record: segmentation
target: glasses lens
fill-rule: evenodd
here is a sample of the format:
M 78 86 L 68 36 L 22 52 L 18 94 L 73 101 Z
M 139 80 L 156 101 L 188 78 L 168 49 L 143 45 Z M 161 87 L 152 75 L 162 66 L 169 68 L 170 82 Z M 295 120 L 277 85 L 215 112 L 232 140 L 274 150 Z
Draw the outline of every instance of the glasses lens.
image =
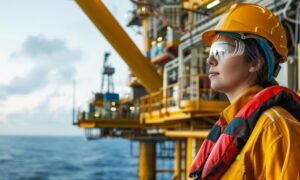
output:
M 213 43 L 210 50 L 210 54 L 209 55 L 214 57 L 217 61 L 219 61 L 223 59 L 225 59 L 229 57 L 242 55 L 244 53 L 244 49 L 245 45 L 244 42 L 236 40 L 235 39 L 235 44 L 229 43 L 230 42 L 221 41 L 217 41 Z

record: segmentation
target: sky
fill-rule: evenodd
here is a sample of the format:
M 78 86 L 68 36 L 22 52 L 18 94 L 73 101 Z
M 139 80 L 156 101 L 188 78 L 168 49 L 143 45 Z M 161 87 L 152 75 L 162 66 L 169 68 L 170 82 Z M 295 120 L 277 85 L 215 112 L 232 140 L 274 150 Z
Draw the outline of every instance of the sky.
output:
M 128 67 L 120 57 L 74 1 L 70 0 L 0 0 L 0 134 L 13 135 L 83 135 L 83 130 L 71 125 L 72 119 L 73 95 L 73 81 L 76 80 L 76 108 L 87 109 L 87 103 L 94 93 L 100 90 L 101 71 L 104 51 L 111 52 L 110 61 L 116 70 L 114 77 L 115 91 L 124 97 L 131 91 L 127 86 L 128 78 Z M 139 48 L 141 48 L 141 37 L 134 29 L 126 27 L 128 17 L 127 12 L 133 8 L 130 0 L 102 0 Z

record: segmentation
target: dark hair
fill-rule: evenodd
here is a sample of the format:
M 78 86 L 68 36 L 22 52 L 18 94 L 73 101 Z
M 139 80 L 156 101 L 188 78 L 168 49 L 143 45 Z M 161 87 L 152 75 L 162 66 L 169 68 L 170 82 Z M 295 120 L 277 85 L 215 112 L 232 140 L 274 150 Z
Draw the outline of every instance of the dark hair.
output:
M 249 39 L 251 38 L 243 40 L 245 44 L 245 51 L 244 56 L 245 58 L 247 63 L 251 64 L 256 65 L 260 63 L 260 69 L 257 71 L 256 76 L 254 81 L 254 85 L 259 85 L 265 88 L 270 86 L 278 84 L 273 78 L 273 81 L 271 83 L 268 79 L 268 71 L 266 63 L 266 59 L 264 54 L 262 50 L 259 46 L 254 39 Z

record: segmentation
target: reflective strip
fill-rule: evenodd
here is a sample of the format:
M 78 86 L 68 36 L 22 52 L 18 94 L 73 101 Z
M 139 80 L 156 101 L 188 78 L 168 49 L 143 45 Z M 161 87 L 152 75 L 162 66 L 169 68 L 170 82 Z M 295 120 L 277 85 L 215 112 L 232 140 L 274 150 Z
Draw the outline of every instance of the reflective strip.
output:
M 264 114 L 273 122 L 275 122 L 274 118 L 268 113 L 266 112 L 262 113 Z

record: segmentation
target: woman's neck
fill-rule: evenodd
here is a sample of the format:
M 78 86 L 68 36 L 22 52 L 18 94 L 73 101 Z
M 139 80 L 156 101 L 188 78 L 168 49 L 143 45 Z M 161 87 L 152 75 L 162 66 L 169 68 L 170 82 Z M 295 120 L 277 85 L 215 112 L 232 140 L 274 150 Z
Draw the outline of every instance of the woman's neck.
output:
M 243 85 L 242 85 L 225 93 L 230 102 L 231 105 L 244 91 L 245 91 L 251 87 L 249 84 L 245 84 Z

